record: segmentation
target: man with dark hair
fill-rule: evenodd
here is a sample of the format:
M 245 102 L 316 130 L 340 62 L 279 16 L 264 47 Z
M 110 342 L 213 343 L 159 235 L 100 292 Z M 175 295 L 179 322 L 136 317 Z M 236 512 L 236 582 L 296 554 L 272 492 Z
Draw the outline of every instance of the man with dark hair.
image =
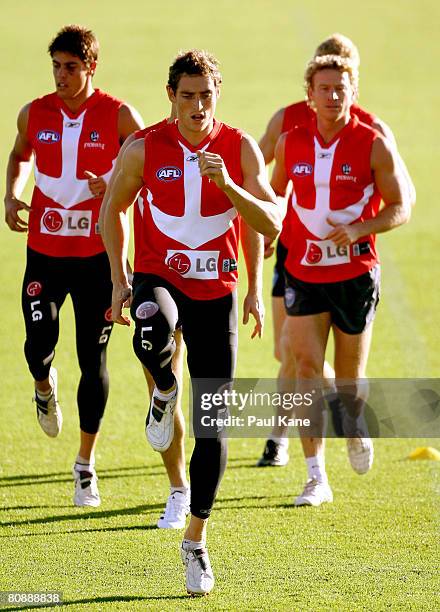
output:
M 176 326 L 181 322 L 193 392 L 193 420 L 195 443 L 190 465 L 191 495 L 191 519 L 182 543 L 182 558 L 186 567 L 186 587 L 191 594 L 205 594 L 213 588 L 214 578 L 205 546 L 207 523 L 226 464 L 226 440 L 215 424 L 204 436 L 200 402 L 203 380 L 211 392 L 232 380 L 235 365 L 237 344 L 237 303 L 236 292 L 238 245 L 241 221 L 247 266 L 255 271 L 244 306 L 245 321 L 250 313 L 257 319 L 254 335 L 261 333 L 261 284 L 262 238 L 257 232 L 274 238 L 282 225 L 274 194 L 268 183 L 262 156 L 255 141 L 247 135 L 218 121 L 214 117 L 221 79 L 215 59 L 205 52 L 193 50 L 179 55 L 170 69 L 168 91 L 170 101 L 176 105 L 177 121 L 151 133 L 129 146 L 122 159 L 121 169 L 112 186 L 105 218 L 105 242 L 112 269 L 113 291 L 113 320 L 122 324 L 130 324 L 120 309 L 132 293 L 127 277 L 125 228 L 120 217 L 134 201 L 139 191 L 144 188 L 143 235 L 135 245 L 135 264 L 131 310 L 135 322 L 134 349 L 139 359 L 152 375 L 156 384 L 146 422 L 147 438 L 155 450 L 162 452 L 168 448 L 173 438 L 173 418 L 177 389 L 171 366 Z
M 57 371 L 52 367 L 59 331 L 59 312 L 67 295 L 71 294 L 76 322 L 76 346 L 81 375 L 77 396 L 80 424 L 80 446 L 73 470 L 75 485 L 74 503 L 78 506 L 99 506 L 100 500 L 94 463 L 94 452 L 108 394 L 108 375 L 106 367 L 106 348 L 112 330 L 111 311 L 111 283 L 109 263 L 99 232 L 98 217 L 102 199 L 120 146 L 127 136 L 143 125 L 136 111 L 128 105 L 93 87 L 92 78 L 96 70 L 99 44 L 93 32 L 81 26 L 71 25 L 61 29 L 49 46 L 56 91 L 33 101 L 23 107 L 18 116 L 18 133 L 8 162 L 5 203 L 5 219 L 11 230 L 28 233 L 27 262 L 22 291 L 22 305 L 26 329 L 25 356 L 35 384 L 35 400 L 39 425 L 48 436 L 55 437 L 61 432 L 62 416 L 57 397 Z M 30 207 L 20 199 L 33 159 L 35 163 L 35 184 Z M 21 210 L 29 211 L 29 225 L 18 215 Z

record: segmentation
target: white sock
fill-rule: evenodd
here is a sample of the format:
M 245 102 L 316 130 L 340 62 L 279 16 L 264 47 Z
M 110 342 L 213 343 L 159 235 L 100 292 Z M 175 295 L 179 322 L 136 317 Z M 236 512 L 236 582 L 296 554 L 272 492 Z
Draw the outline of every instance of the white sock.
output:
M 182 543 L 182 548 L 187 551 L 192 550 L 194 550 L 202 548 L 206 546 L 206 542 L 205 540 L 201 541 L 194 541 L 186 539 L 184 539 Z
M 43 401 L 47 401 L 51 398 L 53 390 L 52 391 L 52 387 L 49 391 L 42 392 L 42 391 L 35 389 L 36 394 L 39 399 Z
M 79 472 L 84 471 L 93 472 L 94 468 L 94 465 L 95 461 L 93 455 L 90 459 L 86 459 L 82 457 L 78 454 L 75 461 L 74 469 Z
M 176 487 L 170 486 L 170 493 L 171 495 L 175 493 L 175 492 L 179 492 L 185 495 L 188 495 L 189 491 L 189 487 L 188 486 Z
M 311 457 L 307 457 L 306 460 L 308 476 L 309 478 L 317 480 L 319 482 L 327 482 L 328 479 L 325 470 L 325 459 L 321 456 L 315 456 Z
M 154 395 L 159 399 L 165 401 L 167 401 L 175 396 L 176 390 L 176 385 L 172 391 L 168 393 L 164 393 L 160 391 L 156 386 L 154 390 Z
M 287 449 L 289 445 L 289 438 L 287 437 L 280 437 L 270 436 L 269 439 L 283 447 Z

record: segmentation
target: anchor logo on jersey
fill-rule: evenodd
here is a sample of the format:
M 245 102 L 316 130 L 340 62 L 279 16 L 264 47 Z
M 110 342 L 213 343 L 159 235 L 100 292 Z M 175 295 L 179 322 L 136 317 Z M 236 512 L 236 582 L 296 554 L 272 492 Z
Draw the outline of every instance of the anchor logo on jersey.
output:
M 323 149 L 315 137 L 315 178 L 316 196 L 315 207 L 312 209 L 307 209 L 298 204 L 294 190 L 291 197 L 292 206 L 297 214 L 302 224 L 314 235 L 322 239 L 326 238 L 333 228 L 326 220 L 331 215 L 333 223 L 345 224 L 349 224 L 358 219 L 374 192 L 374 183 L 367 185 L 360 200 L 343 209 L 337 210 L 330 210 L 330 179 L 335 151 L 339 141 L 338 139 L 330 148 Z M 326 153 L 326 157 L 321 157 L 322 153 Z
M 201 216 L 201 202 L 202 180 L 198 165 L 187 158 L 195 156 L 186 146 L 179 142 L 184 158 L 184 185 L 185 207 L 183 216 L 177 217 L 167 214 L 154 205 L 152 193 L 148 190 L 146 198 L 149 203 L 153 221 L 158 229 L 167 236 L 187 246 L 191 249 L 195 249 L 208 242 L 224 234 L 231 227 L 233 219 L 237 216 L 237 210 L 233 207 L 222 213 L 209 216 Z M 206 150 L 209 143 L 202 150 Z M 164 167 L 167 169 L 172 167 Z
M 78 146 L 82 130 L 83 122 L 86 110 L 74 121 L 69 120 L 69 117 L 61 110 L 64 119 L 63 123 L 64 127 L 61 137 L 61 148 L 62 172 L 60 177 L 55 177 L 49 176 L 39 171 L 38 166 L 38 159 L 35 168 L 35 182 L 37 186 L 44 195 L 63 206 L 63 208 L 68 209 L 84 201 L 89 200 L 93 197 L 88 185 L 88 179 L 77 179 L 78 153 Z M 101 176 L 108 183 L 116 160 L 113 160 L 111 169 L 106 173 Z M 81 129 L 68 130 L 70 127 L 81 128 Z M 50 130 L 44 130 L 38 134 L 44 132 L 46 135 Z

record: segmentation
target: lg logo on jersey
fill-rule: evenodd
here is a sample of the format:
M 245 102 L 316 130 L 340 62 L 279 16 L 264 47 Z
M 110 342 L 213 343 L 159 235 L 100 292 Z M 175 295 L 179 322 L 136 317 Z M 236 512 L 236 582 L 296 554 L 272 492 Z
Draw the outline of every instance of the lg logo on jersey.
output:
M 67 236 L 82 236 L 89 237 L 91 225 L 92 215 L 92 211 L 81 211 L 75 210 L 71 211 L 63 209 L 52 209 L 46 208 L 42 216 L 40 224 L 40 229 L 41 233 L 47 234 Z
M 182 175 L 182 171 L 178 168 L 174 166 L 166 166 L 157 170 L 156 177 L 160 180 L 164 182 L 170 182 L 179 179 Z
M 165 262 L 169 269 L 174 271 L 186 278 L 190 278 L 203 280 L 218 279 L 218 265 L 219 251 L 193 251 L 189 250 L 175 251 L 168 250 Z

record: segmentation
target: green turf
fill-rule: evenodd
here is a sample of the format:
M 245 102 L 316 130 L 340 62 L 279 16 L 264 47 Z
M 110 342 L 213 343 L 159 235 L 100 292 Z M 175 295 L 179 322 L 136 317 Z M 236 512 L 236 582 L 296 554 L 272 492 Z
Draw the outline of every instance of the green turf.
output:
M 439 445 L 437 440 L 377 440 L 374 470 L 361 478 L 350 470 L 342 441 L 329 440 L 327 464 L 336 502 L 315 510 L 293 508 L 290 503 L 304 483 L 305 471 L 296 439 L 291 445 L 291 464 L 283 469 L 256 470 L 252 468 L 262 449 L 263 440 L 233 440 L 230 446 L 230 460 L 210 526 L 209 543 L 218 586 L 205 601 L 186 599 L 178 552 L 180 535 L 153 529 L 165 499 L 167 483 L 159 456 L 150 451 L 142 434 L 147 399 L 140 369 L 130 348 L 130 331 L 116 328 L 109 350 L 111 393 L 97 457 L 103 506 L 95 510 L 81 510 L 71 507 L 72 486 L 69 470 L 77 450 L 78 424 L 75 405 L 75 387 L 78 378 L 70 302 L 63 307 L 60 343 L 56 355 L 65 425 L 60 440 L 47 440 L 38 428 L 30 401 L 31 383 L 22 352 L 24 331 L 19 304 L 25 239 L 3 227 L 0 231 L 2 248 L 0 346 L 3 377 L 0 390 L 0 590 L 62 590 L 67 610 L 313 610 L 433 610 L 439 608 L 438 543 L 439 472 L 435 463 L 406 461 L 405 456 L 418 445 Z M 439 371 L 438 213 L 436 165 L 438 150 L 437 121 L 440 93 L 436 71 L 440 57 L 438 42 L 439 5 L 432 0 L 329 4 L 322 1 L 219 0 L 207 6 L 193 0 L 185 2 L 56 2 L 43 0 L 33 3 L 2 1 L 0 51 L 3 91 L 0 162 L 3 168 L 13 139 L 16 114 L 21 105 L 52 88 L 50 61 L 44 50 L 52 35 L 64 23 L 81 22 L 95 29 L 101 41 L 101 59 L 95 84 L 133 103 L 151 124 L 169 111 L 164 89 L 168 66 L 179 48 L 206 47 L 220 58 L 225 79 L 217 116 L 259 137 L 270 115 L 279 107 L 301 97 L 303 66 L 319 41 L 334 31 L 341 31 L 357 41 L 361 54 L 361 103 L 391 124 L 418 189 L 418 202 L 410 225 L 378 240 L 383 262 L 383 287 L 368 371 L 372 377 L 436 377 Z M 277 366 L 272 357 L 269 315 L 264 340 L 249 341 L 250 330 L 241 330 L 238 375 L 243 377 L 276 376 Z M 266 296 L 270 285 L 270 264 L 266 262 Z

